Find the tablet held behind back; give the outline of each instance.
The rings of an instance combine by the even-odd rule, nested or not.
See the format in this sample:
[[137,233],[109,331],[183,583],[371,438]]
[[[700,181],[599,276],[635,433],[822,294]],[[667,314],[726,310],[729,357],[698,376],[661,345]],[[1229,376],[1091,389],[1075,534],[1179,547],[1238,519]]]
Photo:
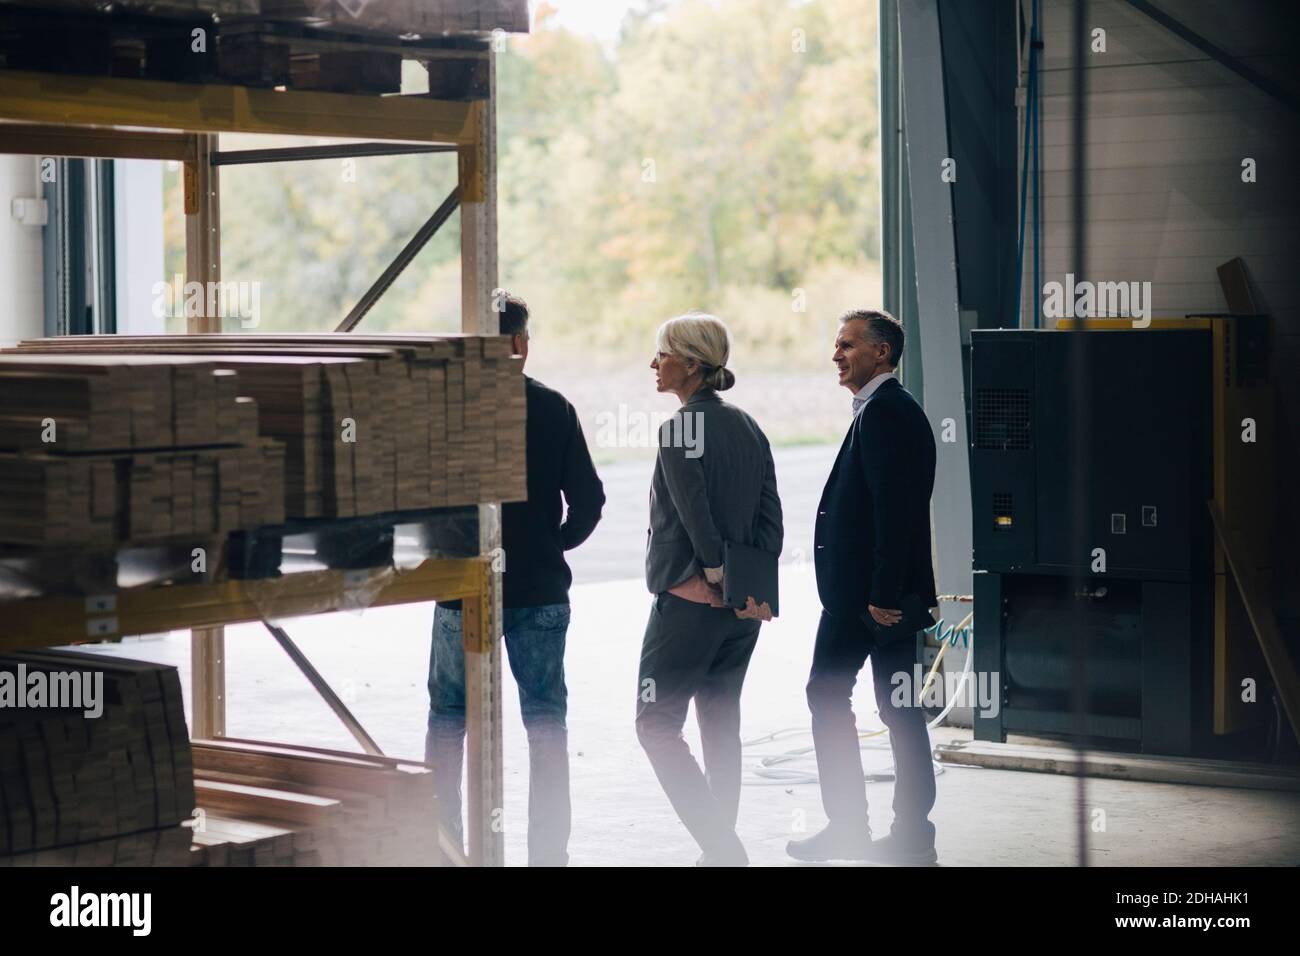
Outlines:
[[779,614],[778,591],[778,555],[750,546],[724,541],[724,602],[732,608],[744,608],[750,595],[758,606],[767,603],[774,617]]

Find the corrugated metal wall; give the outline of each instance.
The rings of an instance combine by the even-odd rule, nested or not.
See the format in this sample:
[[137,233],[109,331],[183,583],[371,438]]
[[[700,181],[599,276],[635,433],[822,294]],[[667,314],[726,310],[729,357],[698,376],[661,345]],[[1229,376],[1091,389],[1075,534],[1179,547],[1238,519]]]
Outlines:
[[[1265,311],[1273,317],[1273,376],[1277,386],[1278,529],[1275,564],[1284,617],[1300,621],[1300,505],[1290,486],[1300,469],[1300,193],[1295,111],[1122,0],[1090,0],[1087,28],[1105,30],[1105,52],[1087,53],[1086,274],[1075,278],[1096,281],[1150,281],[1153,316],[1229,311],[1214,269],[1237,255],[1245,261]],[[1042,282],[1063,281],[1067,272],[1077,272],[1072,246],[1073,99],[1072,94],[1073,0],[1042,0]],[[1251,0],[1162,0],[1160,8],[1244,64],[1294,91],[1295,47],[1285,28],[1295,6]],[[1032,325],[1042,292],[1032,289],[1032,219],[1026,235],[1023,325]],[[1242,161],[1255,159],[1256,183],[1242,182]]]
[[[1121,0],[1093,0],[1089,4],[1089,27],[1106,29],[1106,52],[1088,54],[1087,160],[1088,270],[1094,279],[1150,279],[1157,313],[1176,316],[1195,311],[1227,311],[1214,269],[1232,256],[1245,256],[1257,286],[1272,308],[1295,307],[1285,300],[1295,287],[1296,253],[1286,242],[1296,226],[1296,169],[1280,133],[1295,119],[1287,108]],[[1070,263],[1070,217],[1072,161],[1071,0],[1044,0],[1043,9],[1042,187],[1044,281],[1062,278]],[[1237,3],[1187,0],[1171,6],[1174,15],[1200,28],[1218,21],[1225,29],[1211,39],[1253,66],[1276,39],[1268,35],[1266,18],[1252,20]],[[1241,181],[1243,158],[1256,159],[1258,182]],[[1223,12],[1235,6],[1240,14],[1222,22]]]

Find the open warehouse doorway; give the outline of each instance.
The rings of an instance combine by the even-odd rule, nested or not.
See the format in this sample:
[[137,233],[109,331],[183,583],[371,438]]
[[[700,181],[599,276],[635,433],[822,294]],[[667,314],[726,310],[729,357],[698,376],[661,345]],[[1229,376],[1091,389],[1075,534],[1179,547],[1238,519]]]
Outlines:
[[[1297,465],[1296,276],[1286,244],[1298,212],[1295,182],[1274,172],[1290,154],[1296,98],[1282,31],[1262,6],[1239,18],[1206,1],[1174,19],[1172,5],[1120,0],[998,0],[978,7],[953,0],[537,0],[528,34],[494,34],[499,285],[530,306],[528,373],[571,401],[605,490],[604,515],[592,536],[567,555],[573,579],[566,660],[574,865],[686,865],[697,851],[665,798],[636,734],[638,659],[647,616],[646,543],[657,429],[679,404],[655,386],[656,328],[689,309],[718,315],[730,326],[735,386],[724,397],[753,416],[770,439],[785,522],[779,617],[762,628],[742,695],[743,789],[737,831],[756,864],[788,863],[786,847],[825,823],[806,687],[819,615],[816,526],[822,494],[857,409],[832,358],[846,309],[886,308],[908,335],[900,379],[929,416],[938,462],[932,514],[939,625],[916,639],[917,679],[938,668],[929,702],[939,859],[955,865],[1288,864],[1300,857],[1293,727],[1297,507],[1284,482]],[[364,303],[362,333],[451,333],[462,329],[460,218],[411,247],[462,173],[452,148],[346,154],[333,137],[313,137],[318,156],[275,154],[302,139],[238,132],[219,136],[222,278],[235,288],[226,332],[329,332]],[[183,162],[59,159],[56,191],[41,184],[41,157],[3,156],[0,180],[12,202],[0,266],[13,272],[2,345],[46,334],[183,331],[187,187]],[[304,617],[284,624],[383,753],[419,759],[425,749],[430,603]],[[226,628],[226,735],[353,750],[355,739],[259,624]],[[515,682],[502,668],[504,862],[526,861],[529,754]],[[867,670],[851,689],[873,826],[889,827],[896,771]],[[193,668],[188,632],[106,644],[99,652]],[[409,60],[389,82],[408,95],[429,92],[430,73]],[[404,265],[373,293],[394,257]],[[693,718],[685,738],[701,751]]]

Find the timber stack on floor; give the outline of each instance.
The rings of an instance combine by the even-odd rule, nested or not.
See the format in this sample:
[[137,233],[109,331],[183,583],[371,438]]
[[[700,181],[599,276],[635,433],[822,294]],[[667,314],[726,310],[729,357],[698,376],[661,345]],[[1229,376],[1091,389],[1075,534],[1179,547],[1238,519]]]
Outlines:
[[251,741],[222,739],[194,741],[193,749],[198,807],[203,811],[195,830],[195,865],[272,865],[429,866],[446,862],[438,843],[437,814],[431,772],[421,764],[389,758]]
[[[196,362],[236,378],[239,393],[256,405],[258,438],[284,445],[285,515],[290,518],[342,517],[523,499],[526,495],[524,460],[525,401],[520,360],[512,358],[507,337],[325,334],[249,335],[222,334],[174,336],[69,336],[29,341],[4,354],[7,361],[91,357],[98,362],[145,368],[157,363],[183,367]],[[55,416],[49,390],[40,401],[29,402],[21,427],[32,435],[32,424]],[[85,417],[92,398],[62,404]]]
[[185,865],[191,836],[180,822],[189,819],[195,803],[193,768],[179,677],[174,667],[95,654],[55,650],[0,656],[0,865]]
[[0,656],[0,866],[90,866],[437,865],[443,863],[431,772],[417,763],[390,758],[229,739],[189,742],[176,668],[95,653],[53,650]]

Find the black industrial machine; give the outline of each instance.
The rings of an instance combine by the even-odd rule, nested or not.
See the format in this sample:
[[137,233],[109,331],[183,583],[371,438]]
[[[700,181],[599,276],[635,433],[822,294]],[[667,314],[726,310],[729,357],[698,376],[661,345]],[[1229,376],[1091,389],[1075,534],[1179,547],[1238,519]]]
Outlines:
[[[974,668],[1000,677],[1001,702],[996,715],[975,711],[975,738],[1002,742],[1008,733],[1083,739],[1094,745],[1172,755],[1216,753],[1234,686],[1222,672],[1225,655],[1223,582],[1216,579],[1216,543],[1208,502],[1216,493],[1216,462],[1222,453],[1222,392],[1210,370],[1224,357],[1223,331],[1205,319],[1187,328],[1086,331],[974,330],[971,353],[971,443],[976,621]],[[1073,401],[1083,401],[1084,422],[1075,418]]]

